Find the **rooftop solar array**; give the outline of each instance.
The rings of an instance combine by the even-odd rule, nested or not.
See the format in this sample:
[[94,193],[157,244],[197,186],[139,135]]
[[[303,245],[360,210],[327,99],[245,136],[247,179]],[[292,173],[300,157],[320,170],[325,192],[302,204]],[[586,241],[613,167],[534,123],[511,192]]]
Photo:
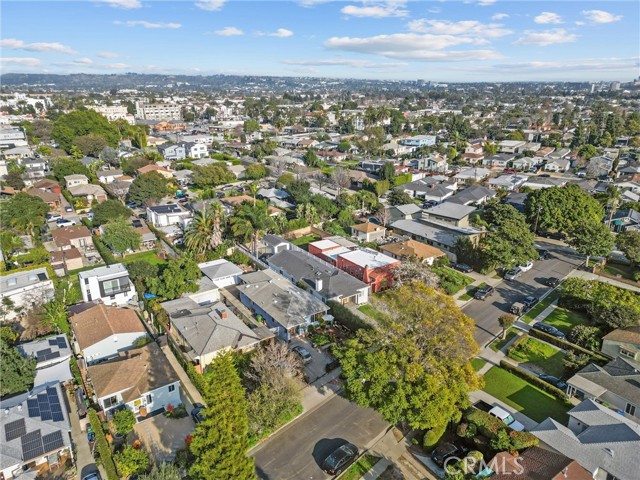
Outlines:
[[50,339],[49,340],[49,345],[54,346],[56,346],[61,349],[67,348],[67,343],[65,338],[63,337],[58,337]]
[[41,350],[36,353],[37,361],[40,362],[49,360],[60,357],[60,352],[58,351],[54,352],[53,353],[51,349],[43,349],[45,350]]
[[40,430],[36,430],[22,436],[21,442],[22,444],[23,460],[26,461],[36,458],[44,454],[44,452]]
[[5,424],[5,429],[6,441],[8,442],[21,437],[26,433],[26,428],[24,419],[21,419]]
[[49,387],[45,392],[38,394],[36,398],[28,399],[27,404],[29,417],[39,417],[44,421],[63,421],[64,417],[62,413],[62,407],[57,392],[55,388]]

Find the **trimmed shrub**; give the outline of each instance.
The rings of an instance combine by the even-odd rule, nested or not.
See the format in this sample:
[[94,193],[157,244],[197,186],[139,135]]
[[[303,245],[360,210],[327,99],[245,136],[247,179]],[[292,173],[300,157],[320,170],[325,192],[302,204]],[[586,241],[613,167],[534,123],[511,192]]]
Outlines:
[[102,424],[95,410],[91,408],[88,411],[89,420],[93,429],[95,435],[96,449],[99,454],[107,475],[108,480],[119,480],[119,478],[109,445],[104,434]]
[[515,366],[504,360],[500,360],[500,366],[506,370],[516,375],[533,384],[537,387],[546,392],[565,402],[568,406],[571,405],[569,401],[566,393],[554,386],[542,380],[535,375],[525,370]]
[[116,263],[115,257],[111,251],[104,243],[100,238],[94,236],[93,241],[95,247],[104,261],[106,265],[111,265]]
[[430,449],[434,447],[438,442],[445,432],[447,424],[443,424],[445,425],[435,427],[429,430],[425,433],[423,443],[424,447]]
[[338,302],[330,301],[326,303],[330,308],[330,312],[338,322],[353,332],[354,332],[362,328],[370,328],[372,326],[353,313],[346,307]]
[[536,436],[531,433],[522,431],[511,431],[509,434],[511,445],[514,450],[520,451],[533,446],[538,446],[539,440]]
[[479,433],[489,438],[493,438],[500,430],[505,428],[505,424],[500,420],[486,412],[476,409],[478,408],[471,407],[464,412],[463,417],[465,421],[475,424]]

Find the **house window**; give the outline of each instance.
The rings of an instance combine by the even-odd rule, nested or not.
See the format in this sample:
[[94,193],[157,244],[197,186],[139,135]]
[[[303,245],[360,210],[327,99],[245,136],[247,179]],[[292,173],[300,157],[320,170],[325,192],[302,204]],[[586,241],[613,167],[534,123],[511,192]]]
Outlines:
[[631,359],[635,359],[635,353],[632,351],[625,348],[621,346],[619,349],[620,356],[621,355],[627,357]]
[[118,401],[116,396],[113,396],[108,398],[103,401],[105,409],[107,409],[114,406],[118,404]]
[[170,385],[168,389],[169,392],[171,392],[175,391],[175,385]]
[[635,416],[636,408],[636,406],[632,404],[628,403],[627,404],[624,412],[631,416]]
[[150,394],[148,394],[146,398],[147,398],[147,404],[151,404],[152,402],[152,395]]

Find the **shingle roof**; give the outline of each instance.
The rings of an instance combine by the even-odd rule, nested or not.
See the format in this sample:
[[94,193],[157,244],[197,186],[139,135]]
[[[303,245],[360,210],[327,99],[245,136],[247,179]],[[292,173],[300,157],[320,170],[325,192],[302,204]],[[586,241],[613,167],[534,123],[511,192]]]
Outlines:
[[424,224],[414,220],[409,220],[401,219],[392,223],[391,226],[396,229],[412,234],[416,235],[449,247],[453,247],[456,243],[459,237],[459,236],[452,232],[432,226]]
[[78,225],[76,226],[69,226],[64,228],[60,228],[53,230],[52,235],[53,239],[58,247],[65,246],[70,244],[72,240],[90,237],[91,239],[91,233],[87,227],[83,225]]
[[514,457],[508,452],[499,452],[489,464],[498,466],[496,473],[490,477],[493,480],[591,480],[593,476],[575,461],[565,456],[549,450],[537,447],[530,447],[518,457]]
[[479,185],[473,185],[467,188],[466,188],[446,201],[449,203],[461,204],[464,205],[468,203],[480,201],[486,197],[491,198],[495,197],[498,193],[495,191]]
[[434,258],[440,257],[446,255],[442,250],[424,243],[413,240],[405,240],[407,241],[387,244],[380,247],[380,249],[384,251],[400,257],[415,257],[423,259]]
[[601,388],[602,389],[613,393],[635,405],[640,405],[640,373],[630,364],[620,358],[616,358],[603,367],[592,364],[588,365],[574,375],[568,382],[570,384],[576,384],[582,379]]
[[603,337],[603,340],[617,341],[636,345],[640,345],[640,327],[629,327],[627,328],[619,328],[614,330]]
[[354,230],[364,233],[372,233],[378,231],[386,231],[385,227],[375,224],[371,222],[363,222],[365,223],[356,224],[351,227],[353,231]]
[[[83,304],[75,310],[77,313],[72,309],[70,320],[80,348],[84,349],[112,336],[121,333],[140,333],[141,336],[147,333],[135,311],[130,309],[111,307],[100,303],[98,304]],[[80,308],[84,308],[84,310],[78,311]]]
[[441,216],[459,220],[467,216],[476,210],[476,207],[464,205],[461,205],[457,203],[448,202],[444,202],[428,209],[424,210],[424,214]]

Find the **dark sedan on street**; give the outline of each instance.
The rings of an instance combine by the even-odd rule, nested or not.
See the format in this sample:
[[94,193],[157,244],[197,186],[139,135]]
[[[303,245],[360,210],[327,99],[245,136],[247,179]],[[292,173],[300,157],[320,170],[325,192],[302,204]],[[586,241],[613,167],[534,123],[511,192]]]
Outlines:
[[464,273],[469,273],[473,271],[472,267],[466,264],[462,263],[455,263],[451,266],[455,269],[460,271]]
[[487,285],[477,289],[474,295],[474,299],[480,300],[484,300],[488,297],[494,294],[494,288],[488,285]]
[[358,458],[359,452],[358,448],[354,445],[350,443],[346,443],[335,450],[326,458],[322,464],[322,470],[327,473],[333,475],[337,475],[341,473],[353,463]]

